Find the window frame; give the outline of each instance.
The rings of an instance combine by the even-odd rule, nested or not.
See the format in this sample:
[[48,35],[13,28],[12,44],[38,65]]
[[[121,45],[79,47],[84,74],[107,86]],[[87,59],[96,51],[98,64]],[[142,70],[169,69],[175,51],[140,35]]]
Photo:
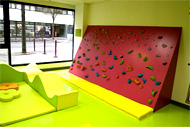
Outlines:
[[[4,18],[4,44],[0,44],[0,49],[4,49],[4,48],[8,49],[8,61],[9,65],[14,66],[19,66],[28,65],[26,64],[15,64],[17,65],[12,64],[11,55],[11,47],[10,34],[7,33],[10,33],[10,28],[9,11],[9,6],[10,2],[12,4],[18,5],[16,4],[27,5],[30,7],[31,6],[35,7],[35,12],[37,7],[48,8],[52,8],[59,9],[65,11],[72,11],[73,13],[74,20],[73,21],[73,30],[71,31],[73,31],[72,35],[73,33],[72,42],[72,59],[70,60],[54,61],[45,62],[35,63],[38,64],[49,64],[54,63],[67,62],[71,62],[73,61],[74,47],[74,36],[75,20],[75,11],[74,9],[70,9],[57,7],[44,5],[36,4],[27,3],[23,2],[11,1],[2,1],[3,8]],[[16,7],[15,8],[16,10]],[[42,10],[43,12],[43,9]]]

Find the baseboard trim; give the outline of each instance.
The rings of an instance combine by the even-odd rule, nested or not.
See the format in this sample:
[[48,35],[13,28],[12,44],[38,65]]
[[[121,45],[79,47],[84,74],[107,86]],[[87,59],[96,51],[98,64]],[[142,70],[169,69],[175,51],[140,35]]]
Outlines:
[[51,71],[55,70],[68,69],[71,67],[69,66],[64,66],[66,67],[61,67],[49,68],[40,69],[40,70],[45,71]]
[[173,104],[180,107],[184,108],[188,110],[190,110],[190,106],[186,105],[176,101],[172,100],[171,99],[171,104]]

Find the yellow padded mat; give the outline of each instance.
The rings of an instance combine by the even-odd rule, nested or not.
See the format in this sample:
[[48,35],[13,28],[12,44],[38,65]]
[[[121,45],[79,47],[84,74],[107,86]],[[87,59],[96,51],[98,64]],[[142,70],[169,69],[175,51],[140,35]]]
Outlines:
[[62,73],[58,73],[65,81],[70,83],[77,87],[78,87],[96,97],[102,101],[106,103],[107,103],[113,107],[118,109],[126,113],[130,116],[136,119],[140,120],[148,116],[153,113],[153,109],[147,106],[134,101],[125,97],[115,93],[111,91],[101,87],[97,85],[85,80],[74,75],[69,73],[70,72],[60,72]]

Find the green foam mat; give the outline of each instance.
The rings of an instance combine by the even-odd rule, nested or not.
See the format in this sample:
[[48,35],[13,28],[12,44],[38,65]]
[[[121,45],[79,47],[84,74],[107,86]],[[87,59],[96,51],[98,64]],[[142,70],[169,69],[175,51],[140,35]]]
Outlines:
[[50,104],[34,90],[27,84],[24,82],[19,82],[19,90],[21,94],[21,96],[20,97],[9,102],[1,102],[0,100],[0,125],[6,125],[21,121],[27,119],[41,115],[55,111],[57,110]]

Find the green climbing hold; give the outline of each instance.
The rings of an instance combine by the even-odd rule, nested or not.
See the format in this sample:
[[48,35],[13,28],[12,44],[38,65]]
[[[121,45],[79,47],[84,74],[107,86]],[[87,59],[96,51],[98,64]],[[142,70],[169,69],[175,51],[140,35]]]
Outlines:
[[123,41],[125,40],[121,40],[121,43],[125,42]]
[[78,65],[80,61],[77,61]]
[[138,53],[138,57],[141,58],[141,53]]
[[132,50],[131,50],[126,53],[129,54],[130,54],[134,51]]
[[122,59],[120,63],[121,66],[124,62],[124,59]]
[[152,99],[149,99],[148,102],[150,104],[152,104],[153,100],[152,102]]
[[97,50],[101,47],[96,47],[96,51]]
[[94,48],[95,44],[95,43],[92,44]]
[[106,65],[105,61],[102,61],[102,65]]
[[145,62],[148,61],[148,57],[144,57],[143,61]]
[[75,60],[73,60],[72,63],[75,63]]
[[104,53],[106,52],[101,52],[102,55],[106,54]]
[[159,91],[155,91],[151,90],[151,93],[154,98],[155,94]]
[[87,51],[90,51],[90,49],[87,49]]
[[107,77],[104,73],[103,76],[103,78],[106,78]]
[[147,39],[149,39],[149,36],[144,37]]
[[83,53],[82,56],[85,57],[85,53]]
[[153,66],[149,65],[145,67],[153,71]]
[[156,81],[156,77],[154,76],[149,77],[154,81]]
[[139,39],[135,39],[136,42],[140,40]]

